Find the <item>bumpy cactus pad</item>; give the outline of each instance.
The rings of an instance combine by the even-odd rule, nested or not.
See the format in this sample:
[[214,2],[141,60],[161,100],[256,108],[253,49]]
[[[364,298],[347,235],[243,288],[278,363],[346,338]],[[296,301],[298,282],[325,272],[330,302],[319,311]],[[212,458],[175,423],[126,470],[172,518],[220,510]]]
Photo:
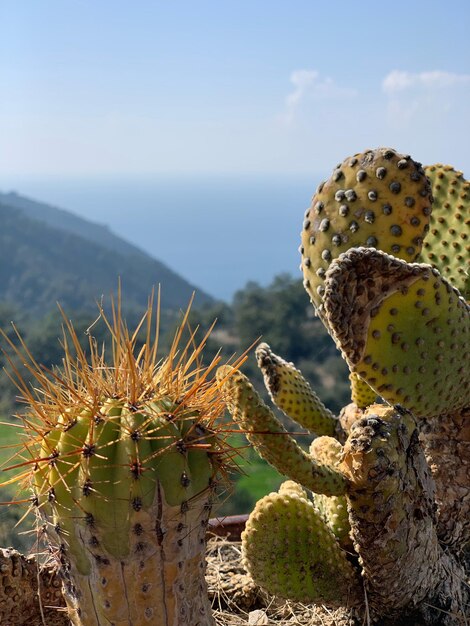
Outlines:
[[138,332],[130,333],[116,310],[110,323],[102,312],[111,334],[111,364],[92,339],[86,355],[71,324],[66,321],[64,369],[48,374],[33,361],[29,365],[36,378],[38,391],[34,392],[20,379],[18,383],[30,407],[24,418],[24,431],[28,433],[21,456],[27,469],[24,478],[34,491],[34,503],[43,534],[58,562],[71,621],[77,626],[127,625],[213,625],[204,577],[205,561],[205,533],[216,483],[221,477],[232,452],[225,442],[226,434],[217,421],[224,409],[217,383],[211,374],[219,358],[205,368],[198,364],[206,337],[198,346],[190,332],[186,346],[182,341],[187,314],[166,359],[157,358],[158,330],[154,334],[151,304],[139,326],[147,331],[142,348],[138,342]]
[[468,406],[470,394],[470,370],[468,366],[470,354],[470,308],[451,285],[439,275],[438,271],[424,264],[409,264],[377,250],[355,248],[341,255],[331,266],[325,284],[325,314],[336,342],[352,371],[356,372],[380,395],[393,404],[401,404],[418,416],[434,416]]
[[[322,515],[327,524],[338,540],[343,548],[350,550],[353,546],[350,537],[350,527],[348,514],[346,497],[342,495],[338,496],[327,496],[319,493],[313,495],[314,503]],[[321,436],[313,440],[310,446],[310,454],[313,459],[320,463],[328,465],[337,470],[341,461],[343,452],[343,446],[334,438],[326,436]]]
[[312,503],[290,487],[281,489],[279,493],[272,493],[258,501],[246,524],[246,528],[242,536],[243,556],[245,565],[255,581],[271,593],[283,597],[305,602],[318,602],[336,605],[351,606],[357,603],[361,596],[361,588],[358,575],[333,535]]
[[377,393],[359,376],[354,372],[350,372],[349,378],[351,385],[351,401],[361,409],[365,408],[376,401],[377,397]]
[[299,370],[295,368],[293,364],[286,361],[272,352],[268,344],[262,343],[256,349],[257,362],[263,374],[265,384],[270,394],[273,403],[287,415],[303,427],[318,435],[333,435],[338,426],[338,422],[329,409],[327,409],[312,389]]
[[282,474],[313,491],[330,495],[337,495],[345,492],[345,482],[343,476],[332,468],[315,462],[295,441],[269,408],[263,401],[246,376],[227,365],[217,369],[217,377],[220,382],[224,399],[233,418],[247,438],[256,448],[262,458],[272,465]]
[[312,200],[312,205],[305,215],[301,241],[302,267],[305,279],[304,283],[313,303],[320,313],[326,272],[332,260],[351,247],[364,246],[376,248],[409,261],[414,261],[421,250],[423,239],[428,230],[431,211],[431,188],[422,167],[408,156],[402,155],[389,148],[380,148],[375,150],[368,150],[346,159],[336,167],[330,179],[319,186]]
[[423,247],[419,260],[431,264],[439,270],[441,274],[455,286],[467,300],[470,299],[470,183],[464,178],[462,173],[447,165],[436,164],[425,168],[425,172],[431,182],[434,200],[430,223],[430,230],[424,242]]

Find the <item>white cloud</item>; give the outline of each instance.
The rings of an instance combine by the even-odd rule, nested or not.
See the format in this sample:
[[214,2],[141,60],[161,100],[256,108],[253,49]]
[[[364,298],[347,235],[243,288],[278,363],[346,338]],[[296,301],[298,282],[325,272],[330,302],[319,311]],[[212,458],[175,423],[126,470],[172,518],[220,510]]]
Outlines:
[[398,70],[393,70],[386,75],[382,82],[382,90],[387,100],[386,106],[387,120],[391,128],[398,130],[405,127],[412,128],[416,133],[418,126],[434,125],[436,120],[440,120],[441,124],[446,120],[448,125],[451,115],[456,115],[469,95],[468,91],[470,86],[470,74],[449,72],[438,70],[420,72],[416,73]]
[[392,70],[384,79],[382,83],[382,89],[388,95],[393,95],[415,87],[422,87],[430,89],[448,88],[453,86],[470,84],[470,74],[459,74],[437,70],[418,73],[414,73],[397,70]]
[[301,105],[305,102],[332,99],[338,99],[344,97],[350,98],[358,94],[355,90],[338,86],[331,77],[322,77],[317,70],[298,69],[293,71],[290,76],[290,81],[294,87],[293,91],[287,95],[285,102],[286,108],[284,115],[280,118],[290,125],[293,121]]

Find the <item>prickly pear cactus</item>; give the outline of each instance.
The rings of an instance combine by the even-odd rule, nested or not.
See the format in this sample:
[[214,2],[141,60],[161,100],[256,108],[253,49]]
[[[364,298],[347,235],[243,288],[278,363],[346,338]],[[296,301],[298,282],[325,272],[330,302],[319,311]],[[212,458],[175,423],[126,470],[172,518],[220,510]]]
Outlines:
[[431,183],[434,198],[429,231],[424,242],[418,261],[429,263],[439,270],[442,275],[450,281],[453,286],[457,287],[464,298],[470,299],[470,219],[469,215],[470,197],[470,183],[464,179],[462,172],[457,171],[449,165],[438,164],[425,167],[425,172]]
[[[42,535],[57,562],[71,622],[76,626],[128,625],[207,626],[214,624],[205,585],[205,534],[216,482],[224,469],[226,446],[217,421],[223,409],[217,383],[210,375],[213,364],[204,369],[198,362],[204,342],[194,349],[193,339],[180,346],[183,329],[178,332],[168,358],[157,360],[157,340],[152,340],[152,311],[150,307],[141,324],[147,327],[147,338],[142,348],[137,349],[137,333],[130,334],[118,314],[109,325],[113,356],[111,364],[91,339],[88,355],[81,347],[70,323],[64,336],[65,358],[63,370],[50,375],[31,362],[39,391],[33,392],[19,381],[30,408],[22,420],[27,434],[23,452],[24,480],[33,490],[33,501]],[[3,623],[18,624],[10,614]]]
[[351,247],[363,246],[377,248],[410,262],[416,259],[421,250],[424,238],[429,229],[432,199],[431,186],[421,165],[406,155],[402,155],[388,147],[359,153],[346,159],[336,167],[330,179],[320,184],[305,215],[302,232],[301,249],[305,286],[315,306],[321,310],[326,272],[332,261]]
[[348,560],[346,552],[341,549],[334,534],[327,526],[320,512],[301,490],[296,489],[297,483],[289,480],[281,485],[279,492],[267,495],[258,502],[248,521],[243,535],[244,555],[244,562],[254,579],[261,581],[272,593],[303,602],[337,603],[340,598],[346,603],[352,599],[352,590],[357,594],[356,603],[360,597],[360,586],[358,572]]
[[[297,599],[351,607],[360,621],[406,623],[415,618],[426,624],[464,626],[470,617],[470,590],[461,558],[463,548],[470,543],[470,307],[468,303],[469,249],[469,183],[449,166],[425,167],[391,149],[383,148],[357,154],[338,165],[329,181],[321,184],[304,219],[301,250],[304,284],[315,308],[350,367],[352,401],[336,418],[330,414],[296,368],[274,354],[265,343],[258,347],[257,356],[271,399],[284,412],[315,435],[309,453],[300,449],[241,372],[229,379],[226,367],[219,373],[228,408],[261,455],[287,477],[313,492],[310,498],[288,486],[258,502],[243,535],[243,553],[247,567],[257,582],[271,592]],[[324,585],[324,572],[328,571],[338,585]],[[304,538],[303,523],[310,529]]]
[[448,281],[441,277],[436,269],[424,264],[411,264],[373,249],[353,248],[341,256],[330,268],[325,284],[324,314],[332,334],[351,370],[364,380],[380,395],[392,404],[401,403],[420,417],[431,417],[463,408],[467,405],[470,393],[470,370],[467,366],[470,355],[470,307]]

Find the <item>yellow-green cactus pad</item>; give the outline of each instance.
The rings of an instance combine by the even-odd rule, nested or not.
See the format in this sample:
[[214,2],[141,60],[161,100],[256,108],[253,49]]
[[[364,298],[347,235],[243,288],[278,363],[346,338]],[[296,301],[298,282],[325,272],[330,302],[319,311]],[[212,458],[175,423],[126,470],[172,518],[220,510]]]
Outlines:
[[234,420],[245,434],[247,438],[256,448],[261,457],[276,468],[280,473],[301,484],[306,488],[316,492],[331,495],[338,495],[344,493],[346,486],[343,476],[329,466],[317,463],[299,446],[261,398],[247,378],[240,372],[234,372],[230,366],[226,365],[217,369],[217,376],[222,388],[222,393],[228,409]]
[[310,454],[317,462],[328,465],[332,467],[337,467],[341,459],[343,447],[337,439],[327,436],[321,436],[314,439],[311,444],[309,450]]
[[285,495],[296,495],[300,498],[308,500],[307,493],[300,484],[296,482],[291,480],[287,480],[282,483],[279,488],[278,493]]
[[437,164],[425,167],[425,172],[431,182],[434,200],[430,223],[430,230],[425,239],[419,260],[431,264],[439,270],[441,274],[455,286],[467,300],[470,299],[470,183],[463,176],[461,172],[448,165]]
[[[343,548],[350,550],[352,549],[352,542],[350,538],[350,527],[348,514],[346,496],[328,496],[321,494],[313,494],[314,502],[331,530],[337,538]],[[314,439],[310,446],[310,456],[319,463],[323,463],[337,469],[341,461],[343,452],[343,446],[334,438],[326,436],[322,436]]]
[[362,591],[358,573],[347,559],[345,553],[313,504],[306,499],[290,491],[270,494],[258,501],[246,524],[246,528],[242,535],[242,542],[244,563],[254,580],[269,592],[282,597],[303,602],[312,602],[340,606],[352,606],[360,602]]
[[423,239],[429,227],[432,199],[430,185],[420,164],[388,147],[374,150],[367,150],[346,159],[337,166],[329,180],[319,186],[305,215],[301,239],[302,266],[305,286],[316,308],[320,308],[324,289],[324,279],[331,261],[351,247],[364,246],[380,249],[408,261],[414,261],[421,250]]
[[377,393],[359,376],[354,372],[350,372],[349,378],[351,385],[351,401],[356,404],[358,408],[363,409],[376,401],[377,397]]
[[273,353],[268,344],[262,343],[258,347],[256,351],[257,362],[263,374],[265,384],[270,394],[273,403],[287,415],[303,427],[318,435],[333,435],[338,425],[338,421],[331,412],[321,401],[297,368]]
[[337,344],[350,367],[386,400],[393,404],[401,404],[418,416],[432,416],[447,413],[469,405],[470,393],[470,307],[451,284],[429,265],[407,263],[377,250],[356,247],[344,254],[332,264],[325,282],[325,315]]

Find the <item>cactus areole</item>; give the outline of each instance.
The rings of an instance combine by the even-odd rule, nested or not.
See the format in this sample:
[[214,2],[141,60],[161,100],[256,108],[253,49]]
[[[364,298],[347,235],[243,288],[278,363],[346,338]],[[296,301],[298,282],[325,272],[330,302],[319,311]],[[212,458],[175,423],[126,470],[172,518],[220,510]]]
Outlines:
[[81,348],[72,325],[67,322],[64,335],[65,359],[61,372],[48,373],[31,364],[40,390],[33,393],[25,385],[21,389],[30,407],[23,420],[28,435],[21,454],[27,469],[23,476],[33,488],[33,502],[44,538],[58,563],[71,622],[76,626],[208,626],[214,624],[205,584],[205,534],[216,482],[228,462],[228,450],[220,424],[215,424],[223,410],[217,383],[210,374],[218,358],[207,367],[201,367],[200,358],[204,340],[195,349],[194,336],[183,346],[182,339],[186,318],[176,336],[168,357],[157,362],[157,341],[150,306],[140,326],[148,334],[141,348],[137,341],[137,332],[130,334],[121,318],[120,312],[114,312],[112,324],[106,320],[112,340],[112,361],[109,365],[92,339],[86,352]]

